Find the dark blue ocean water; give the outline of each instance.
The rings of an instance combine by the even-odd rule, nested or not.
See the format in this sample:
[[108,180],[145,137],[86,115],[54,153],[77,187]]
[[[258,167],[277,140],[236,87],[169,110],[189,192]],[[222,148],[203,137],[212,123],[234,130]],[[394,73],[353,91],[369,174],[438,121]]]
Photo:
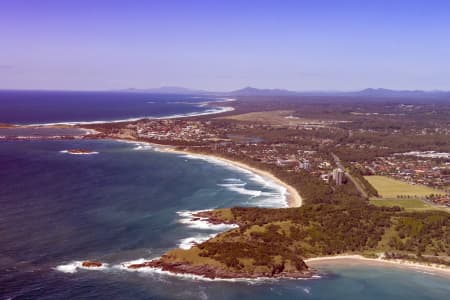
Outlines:
[[18,124],[41,124],[65,122],[84,122],[101,121],[124,120],[142,117],[162,117],[178,115],[185,115],[217,112],[221,110],[212,106],[204,106],[204,102],[216,102],[224,99],[204,96],[170,95],[123,92],[93,92],[59,91],[0,91],[0,122]]
[[[187,247],[189,241],[204,239],[219,231],[197,224],[186,223],[184,213],[188,211],[238,205],[279,207],[284,205],[283,190],[255,175],[214,162],[177,154],[164,153],[142,145],[106,140],[86,141],[0,141],[0,299],[267,299],[450,299],[450,278],[414,271],[370,266],[328,265],[321,268],[324,275],[322,279],[306,280],[285,280],[269,282],[215,282],[184,278],[150,272],[129,272],[120,268],[121,263],[134,260],[155,258],[173,247]],[[97,259],[109,264],[103,271],[76,269],[77,262],[87,259]],[[92,155],[71,155],[60,151],[72,148],[87,148],[99,153]],[[47,123],[55,121],[45,118],[38,122]],[[27,122],[24,116],[22,123],[33,123],[37,120]],[[1,105],[3,115],[8,115]],[[181,113],[175,108],[174,114]]]

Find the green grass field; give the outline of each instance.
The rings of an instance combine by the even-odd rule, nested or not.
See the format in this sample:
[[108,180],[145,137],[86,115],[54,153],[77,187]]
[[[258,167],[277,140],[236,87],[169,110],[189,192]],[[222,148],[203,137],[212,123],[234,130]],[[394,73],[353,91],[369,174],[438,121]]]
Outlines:
[[406,209],[429,209],[433,208],[432,206],[418,199],[391,199],[393,200],[387,199],[373,199],[369,202],[377,206],[397,206],[402,207]]
[[378,191],[379,195],[383,198],[397,198],[397,196],[408,196],[418,198],[424,197],[437,192],[433,189],[422,185],[414,185],[384,176],[365,176],[365,179]]

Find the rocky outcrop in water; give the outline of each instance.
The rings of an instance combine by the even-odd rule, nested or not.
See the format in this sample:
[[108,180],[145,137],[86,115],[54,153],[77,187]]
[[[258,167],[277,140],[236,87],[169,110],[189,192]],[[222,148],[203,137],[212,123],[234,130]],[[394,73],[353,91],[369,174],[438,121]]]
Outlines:
[[85,261],[82,263],[82,267],[93,268],[97,268],[102,266],[102,263],[97,261]]
[[211,279],[245,279],[268,278],[289,278],[293,279],[300,278],[311,278],[315,273],[304,264],[300,268],[300,270],[292,271],[286,271],[283,265],[274,266],[270,272],[258,272],[236,271],[224,269],[208,265],[193,265],[181,262],[166,262],[164,255],[161,259],[153,260],[138,264],[134,264],[127,266],[127,268],[136,270],[144,268],[155,268],[176,274],[182,274],[202,276]]

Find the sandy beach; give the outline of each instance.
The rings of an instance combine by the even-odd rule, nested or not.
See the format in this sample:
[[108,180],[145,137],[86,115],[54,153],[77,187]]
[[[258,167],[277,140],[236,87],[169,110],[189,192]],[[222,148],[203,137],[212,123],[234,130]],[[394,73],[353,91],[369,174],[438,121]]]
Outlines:
[[201,158],[211,158],[236,167],[249,171],[269,180],[272,181],[286,189],[286,195],[288,207],[301,207],[303,202],[302,198],[295,188],[288,184],[284,182],[269,172],[258,169],[243,163],[224,158],[219,156],[208,154],[192,152],[193,151],[182,150],[176,149],[175,146],[159,144],[136,140],[136,139],[125,138],[121,139],[116,138],[117,141],[124,142],[139,143],[146,144],[164,152],[195,156]]
[[189,151],[179,150],[172,147],[161,147],[161,145],[157,145],[163,151],[181,154],[186,154],[201,157],[209,157],[223,162],[246,170],[261,176],[270,180],[285,188],[287,192],[286,195],[287,199],[287,203],[289,207],[300,207],[302,204],[302,198],[295,188],[282,181],[269,172],[265,171],[255,168],[243,163],[224,158],[219,156],[207,154],[201,154]]
[[[450,268],[444,265],[440,265],[429,263],[423,263],[397,259],[385,259],[380,256],[379,258],[367,258],[361,255],[339,255],[335,256],[328,256],[311,258],[303,260],[311,267],[319,270],[321,266],[334,266],[343,265],[347,266],[366,265],[366,266],[375,265],[387,267],[393,267],[402,268],[433,275],[439,275],[450,276]],[[286,189],[286,196],[289,207],[300,207],[302,204],[302,199],[296,189],[282,181],[269,172],[255,168],[243,163],[224,158],[219,156],[183,150],[179,150],[174,146],[152,143],[131,139],[123,138],[116,141],[150,145],[160,151],[185,155],[190,155],[206,159],[211,158],[222,162],[251,172],[261,176],[278,184]]]
[[360,255],[338,255],[336,256],[331,256],[319,257],[307,259],[304,261],[311,267],[316,268],[320,268],[320,266],[331,265],[345,264],[346,266],[357,265],[376,265],[392,267],[396,267],[410,269],[425,273],[432,273],[430,274],[438,273],[443,275],[450,276],[450,268],[444,265],[440,265],[429,263],[423,263],[404,260],[396,259],[371,258],[367,258]]
[[[379,258],[367,258],[361,255],[339,255],[335,256],[328,256],[305,259],[305,261],[310,267],[320,269],[320,266],[347,265],[345,266],[360,265],[376,265],[380,266],[404,268],[430,274],[440,274],[446,276],[450,276],[450,268],[444,265],[440,265],[429,263],[423,263],[397,259],[385,259],[380,256]],[[211,158],[236,167],[241,168],[261,176],[278,184],[286,189],[287,202],[289,207],[300,207],[302,204],[302,199],[296,189],[282,181],[270,173],[250,166],[246,164],[214,155],[199,153],[183,150],[177,150],[174,146],[157,144],[129,139],[116,139],[122,142],[142,143],[156,148],[160,151],[179,154],[195,156],[201,158]]]

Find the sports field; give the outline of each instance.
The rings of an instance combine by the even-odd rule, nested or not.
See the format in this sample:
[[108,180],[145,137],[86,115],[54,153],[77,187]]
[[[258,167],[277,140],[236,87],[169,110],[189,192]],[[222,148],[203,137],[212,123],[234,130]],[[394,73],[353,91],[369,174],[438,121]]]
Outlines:
[[417,198],[421,198],[431,194],[436,193],[436,190],[426,186],[420,185],[414,185],[384,176],[365,176],[365,179],[378,191],[379,195],[383,198],[387,198],[394,199],[398,196],[407,196]]

